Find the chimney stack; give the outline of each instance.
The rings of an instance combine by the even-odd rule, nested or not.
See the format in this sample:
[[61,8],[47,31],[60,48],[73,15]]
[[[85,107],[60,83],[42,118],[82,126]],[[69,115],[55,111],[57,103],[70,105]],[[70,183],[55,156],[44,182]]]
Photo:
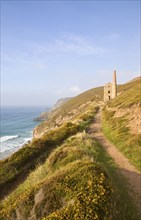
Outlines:
[[112,90],[112,98],[115,98],[117,95],[117,88],[116,75],[116,70],[115,70],[113,75],[113,79]]

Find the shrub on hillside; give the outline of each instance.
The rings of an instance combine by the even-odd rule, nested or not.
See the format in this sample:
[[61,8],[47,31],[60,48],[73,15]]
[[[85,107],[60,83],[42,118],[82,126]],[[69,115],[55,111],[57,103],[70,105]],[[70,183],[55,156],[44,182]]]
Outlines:
[[51,131],[43,136],[42,138],[33,140],[31,143],[27,144],[22,148],[16,152],[10,157],[2,161],[0,161],[1,170],[0,175],[0,186],[4,191],[6,187],[10,187],[5,183],[10,183],[16,180],[16,179],[20,174],[24,175],[26,173],[30,171],[30,169],[34,169],[37,162],[43,162],[45,159],[56,146],[60,144],[67,138],[72,135],[76,133],[80,130],[80,126],[77,124],[73,124],[69,122],[69,123],[66,124],[58,128]]
[[28,219],[32,215],[36,219],[52,220],[57,219],[59,220],[66,219],[72,220],[77,219],[77,220],[82,219],[88,220],[95,219],[99,219],[103,220],[107,218],[111,215],[111,203],[112,189],[110,181],[105,172],[97,165],[95,163],[88,160],[79,160],[69,164],[65,167],[60,170],[51,177],[47,179],[37,187],[33,187],[29,194],[26,190],[16,199],[16,203],[11,200],[11,206],[13,207],[9,207],[5,204],[1,210],[1,219],[6,220],[18,220],[19,215],[24,220]]
[[[56,183],[56,179],[51,181],[53,182],[49,185],[44,186],[47,191],[46,195],[52,196],[50,198],[46,197],[46,201],[42,207],[44,207],[44,212],[39,205],[37,212],[38,218],[40,217],[41,211],[45,217],[44,216],[43,220],[62,220],[67,219],[72,220],[77,219],[77,220],[81,219],[84,220],[99,219],[103,220],[110,217],[111,211],[111,197],[112,191],[111,187],[110,182],[106,174],[101,170],[99,166],[96,165],[92,162],[86,161],[80,162],[80,161],[75,163],[67,170],[63,173],[60,173]],[[40,213],[38,213],[38,210],[40,210]]]
[[34,219],[81,219],[105,219],[105,216],[109,216],[111,211],[111,203],[112,189],[110,181],[105,172],[96,164],[95,160],[97,156],[97,151],[98,151],[96,142],[90,138],[86,133],[79,133],[78,134],[67,139],[64,144],[53,151],[44,164],[39,166],[28,178],[25,182],[18,187],[10,196],[1,203],[0,210],[0,218],[4,220],[18,220],[19,216],[24,220],[34,216]]

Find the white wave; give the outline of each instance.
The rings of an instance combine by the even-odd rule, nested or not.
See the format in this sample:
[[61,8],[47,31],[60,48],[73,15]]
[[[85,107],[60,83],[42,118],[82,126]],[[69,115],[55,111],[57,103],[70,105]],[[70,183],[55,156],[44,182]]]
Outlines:
[[0,137],[0,143],[5,142],[9,140],[14,139],[19,137],[19,135],[14,135],[12,136],[4,136]]

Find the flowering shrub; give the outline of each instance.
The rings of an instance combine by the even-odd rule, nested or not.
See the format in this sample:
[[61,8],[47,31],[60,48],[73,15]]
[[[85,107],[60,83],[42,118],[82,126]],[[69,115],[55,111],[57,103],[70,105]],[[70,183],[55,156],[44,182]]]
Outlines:
[[[84,133],[79,133],[81,131],[86,129],[86,128],[90,123],[94,116],[95,112],[94,109],[87,111],[78,117],[73,122],[68,122],[56,129],[52,130],[48,133],[43,135],[42,138],[33,140],[32,142],[21,149],[8,159],[2,162],[3,167],[2,171],[7,173],[3,177],[2,182],[3,186],[7,181],[9,183],[19,176],[20,172],[28,172],[30,167],[34,167],[36,163],[42,161],[43,164],[45,158],[49,156],[45,163],[31,173],[27,180],[5,199],[0,206],[0,219],[5,220],[19,220],[19,215],[22,220],[32,219],[44,220],[63,219],[97,219],[104,220],[111,215],[111,203],[112,189],[110,181],[105,172],[96,164],[95,160],[97,152],[96,142],[94,141]],[[64,141],[66,142],[60,147],[56,147]],[[14,171],[10,171],[14,166]],[[77,133],[78,133],[76,136],[71,136]]]
[[[36,217],[35,219],[51,220],[76,219],[87,219],[85,220],[98,219],[103,220],[109,218],[111,211],[111,201],[112,189],[111,184],[106,174],[102,171],[100,167],[93,162],[86,160],[81,161],[79,160],[72,163],[67,166],[60,171],[54,174],[50,179],[46,181],[38,187],[33,188],[30,193],[26,191],[19,196],[15,201],[11,199],[11,207],[7,207],[6,203],[2,208],[1,212],[3,220],[7,219],[9,220],[18,219],[17,212],[20,212],[20,216],[25,220],[29,217],[32,212]],[[38,193],[39,195],[42,190],[42,195],[37,204],[34,204]],[[34,212],[31,211],[34,210]]]
[[99,219],[104,220],[110,216],[111,210],[111,205],[112,189],[111,182],[106,174],[95,161],[96,147],[96,143],[88,136],[84,133],[80,133],[66,140],[64,144],[53,151],[45,163],[35,170],[23,184],[5,200],[2,202],[0,209],[0,219],[5,220],[18,220],[19,217],[17,213],[20,213],[21,218],[25,220],[34,215],[36,219],[52,220],[55,219],[90,219]]
[[[52,199],[50,199],[51,204],[49,209],[48,204],[49,206],[47,197],[44,205],[44,209],[50,211],[45,211],[44,215],[48,215],[42,219],[45,220],[62,220],[67,219],[72,220],[76,219],[76,220],[80,219],[84,220],[100,219],[102,220],[110,218],[111,208],[111,202],[112,188],[109,180],[104,172],[100,169],[101,168],[92,162],[86,161],[82,162],[78,161],[71,166],[71,168],[67,169],[65,173],[59,175],[57,183],[53,184],[51,188],[47,185],[46,186],[47,190],[49,188],[52,195]],[[53,207],[53,209],[50,208]]]

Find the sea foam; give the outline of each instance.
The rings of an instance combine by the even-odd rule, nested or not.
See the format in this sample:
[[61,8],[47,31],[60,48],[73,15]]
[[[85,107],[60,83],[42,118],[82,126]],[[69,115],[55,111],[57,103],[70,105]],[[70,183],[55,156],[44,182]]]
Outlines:
[[14,139],[19,137],[19,135],[14,135],[12,136],[4,136],[0,137],[0,143],[5,142],[9,140]]

